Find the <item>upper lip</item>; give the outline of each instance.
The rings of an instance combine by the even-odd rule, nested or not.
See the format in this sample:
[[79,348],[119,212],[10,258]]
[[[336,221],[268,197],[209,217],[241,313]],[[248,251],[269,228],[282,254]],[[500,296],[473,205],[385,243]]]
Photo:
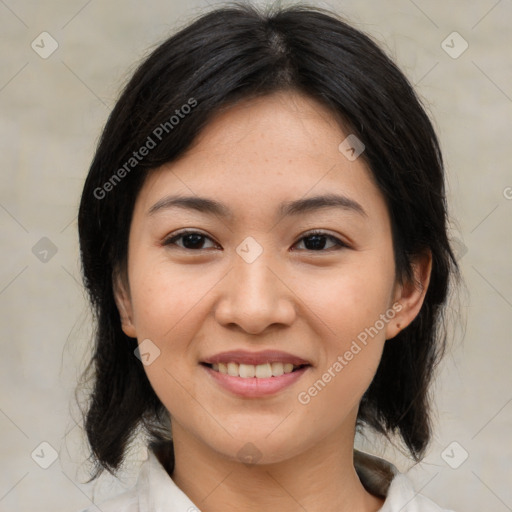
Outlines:
[[286,363],[290,363],[296,366],[305,365],[311,365],[308,361],[301,358],[295,355],[281,351],[273,350],[266,350],[257,352],[253,352],[244,350],[233,350],[216,354],[203,360],[202,362],[208,364],[228,363],[233,362],[241,364],[247,364],[256,365],[274,362]]

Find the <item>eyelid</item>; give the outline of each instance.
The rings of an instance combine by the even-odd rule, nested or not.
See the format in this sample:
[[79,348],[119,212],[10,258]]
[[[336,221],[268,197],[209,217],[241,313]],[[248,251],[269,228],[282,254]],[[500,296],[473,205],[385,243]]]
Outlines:
[[[174,240],[186,235],[191,234],[198,234],[210,240],[216,244],[219,245],[211,236],[196,228],[185,228],[174,232],[164,238],[161,244],[163,246],[171,245]],[[185,249],[181,247],[177,246],[180,249],[191,251],[193,251],[189,249]],[[200,249],[193,252],[199,252],[204,249]]]
[[[338,248],[338,250],[351,248],[350,244],[338,235],[333,234],[328,231],[320,229],[314,229],[303,233],[294,244],[295,245],[300,242],[305,238],[315,235],[319,235],[333,240]],[[307,250],[305,251],[312,253],[327,253],[332,252],[333,247],[329,250],[318,250],[320,251]]]

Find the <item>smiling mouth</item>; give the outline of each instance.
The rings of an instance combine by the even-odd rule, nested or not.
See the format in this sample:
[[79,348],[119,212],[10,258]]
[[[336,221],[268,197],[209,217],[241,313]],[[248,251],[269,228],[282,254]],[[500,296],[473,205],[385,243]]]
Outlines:
[[291,363],[271,362],[256,365],[248,364],[241,364],[234,362],[227,363],[212,363],[214,364],[201,363],[216,372],[234,377],[249,378],[266,378],[279,377],[285,374],[292,373],[300,369],[310,365],[309,364],[295,365]]

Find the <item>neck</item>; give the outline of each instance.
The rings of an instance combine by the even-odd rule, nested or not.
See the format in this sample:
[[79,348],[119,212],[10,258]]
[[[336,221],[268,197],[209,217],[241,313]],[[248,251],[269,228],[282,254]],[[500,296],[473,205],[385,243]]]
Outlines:
[[382,507],[383,500],[372,495],[364,488],[355,471],[353,460],[353,434],[341,440],[338,432],[324,439],[322,443],[287,460],[271,464],[248,464],[228,459],[199,441],[178,425],[173,425],[175,465],[171,477],[179,488],[204,512],[221,512],[275,510],[282,512],[332,512],[346,512],[356,510],[363,512],[376,512]]

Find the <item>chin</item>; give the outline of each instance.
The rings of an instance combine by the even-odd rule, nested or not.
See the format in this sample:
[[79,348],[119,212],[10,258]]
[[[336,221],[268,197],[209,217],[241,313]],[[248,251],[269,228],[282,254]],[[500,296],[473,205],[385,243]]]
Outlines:
[[209,447],[223,457],[234,462],[242,463],[248,466],[255,465],[275,464],[288,460],[300,454],[306,449],[303,445],[293,441],[299,439],[299,435],[284,431],[280,436],[273,433],[268,436],[265,434],[261,434],[262,430],[255,431],[254,426],[244,431],[237,431],[234,438],[225,438],[220,442],[216,442],[210,438],[208,441]]

